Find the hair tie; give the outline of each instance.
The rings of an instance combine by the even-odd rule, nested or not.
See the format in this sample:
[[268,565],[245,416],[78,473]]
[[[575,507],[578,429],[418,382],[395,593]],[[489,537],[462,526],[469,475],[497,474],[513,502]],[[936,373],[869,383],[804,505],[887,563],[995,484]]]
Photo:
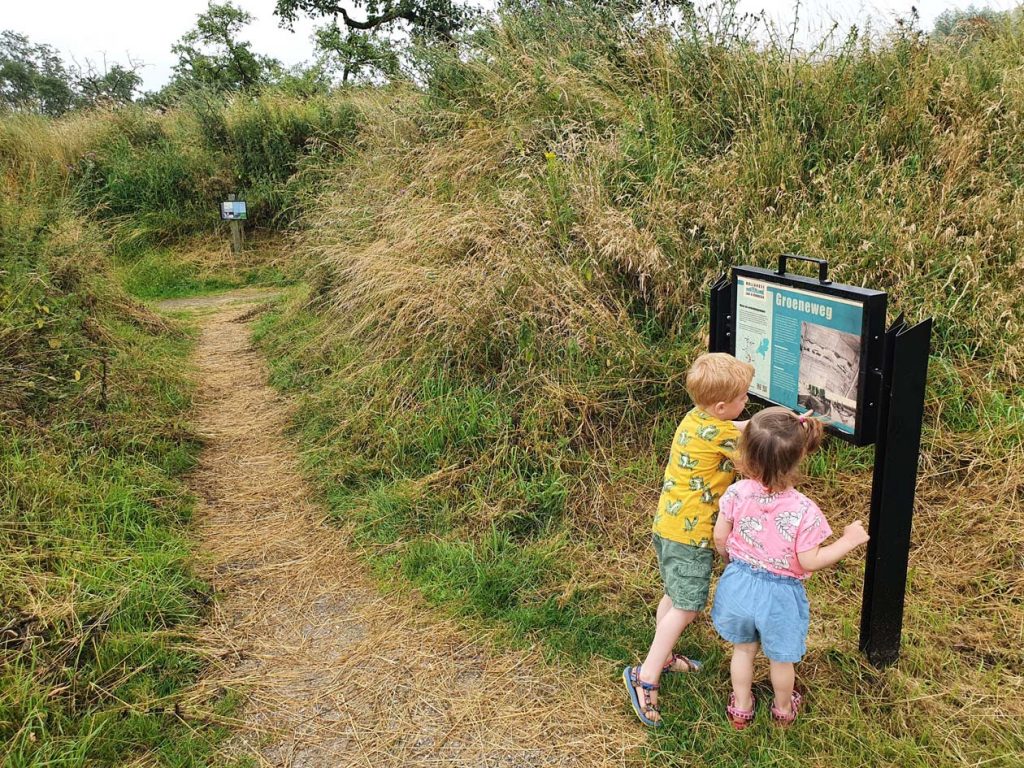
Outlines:
[[801,414],[797,416],[799,422],[802,426],[806,425],[806,416],[802,414]]

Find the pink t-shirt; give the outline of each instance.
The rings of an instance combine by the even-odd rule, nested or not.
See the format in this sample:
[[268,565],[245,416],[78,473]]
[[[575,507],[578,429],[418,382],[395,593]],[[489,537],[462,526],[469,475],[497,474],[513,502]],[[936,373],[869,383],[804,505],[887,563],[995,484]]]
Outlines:
[[773,573],[803,579],[811,575],[799,565],[797,553],[813,549],[831,536],[832,532],[819,507],[809,498],[792,488],[782,492],[771,494],[757,480],[745,479],[732,484],[722,496],[719,503],[719,513],[733,524],[727,542],[727,550],[730,556]]

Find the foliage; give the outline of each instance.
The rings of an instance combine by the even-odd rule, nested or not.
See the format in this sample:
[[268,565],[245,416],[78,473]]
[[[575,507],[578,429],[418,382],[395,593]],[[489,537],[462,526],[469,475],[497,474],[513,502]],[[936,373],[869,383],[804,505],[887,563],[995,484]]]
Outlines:
[[342,31],[336,23],[315,30],[314,40],[319,59],[327,72],[340,74],[342,83],[347,84],[350,80],[364,76],[372,79],[375,74],[388,79],[393,77],[399,72],[399,58],[393,42],[381,34],[374,32],[368,33],[355,30]]
[[177,477],[192,467],[200,444],[185,419],[192,400],[186,358],[188,336],[128,298],[114,283],[110,268],[111,247],[96,226],[78,216],[66,194],[68,169],[63,160],[73,136],[50,142],[40,120],[15,115],[0,123],[0,164],[6,183],[0,191],[0,448],[0,758],[4,766],[122,766],[141,760],[176,766],[208,765],[222,732],[207,720],[225,715],[230,702],[211,702],[210,712],[189,711],[185,694],[206,663],[196,651],[194,628],[206,611],[210,590],[190,571],[191,547],[187,534],[192,502]]
[[231,184],[222,154],[215,149],[182,141],[182,134],[188,127],[164,120],[141,108],[131,108],[93,118],[104,128],[94,137],[89,149],[72,166],[75,188],[83,204],[99,218],[108,222],[118,231],[117,239],[122,242],[152,240],[160,241],[213,227],[218,220],[216,201],[231,191]]
[[143,80],[134,67],[125,67],[116,63],[104,69],[102,73],[90,64],[77,76],[78,104],[86,106],[117,106],[131,103]]
[[987,7],[979,8],[972,4],[965,9],[953,8],[947,9],[937,16],[930,36],[937,41],[953,41],[960,42],[973,36],[989,34],[995,25],[1012,20],[1015,14],[1013,11],[997,11]]
[[0,108],[26,110],[52,116],[61,115],[73,105],[74,97],[70,74],[56,50],[48,45],[31,43],[27,37],[9,30],[5,30],[0,33]]
[[132,102],[142,80],[137,71],[138,65],[131,63],[127,66],[116,63],[103,67],[102,72],[88,60],[84,67],[75,66],[68,68],[52,46],[32,44],[25,36],[9,31],[0,32],[0,109],[59,116],[74,108],[105,107],[123,105]]
[[275,12],[285,23],[292,23],[301,15],[307,15],[313,18],[326,17],[333,18],[336,26],[339,17],[349,32],[395,31],[402,23],[413,36],[449,40],[479,14],[475,8],[458,0],[358,0],[351,4],[353,11],[361,11],[365,14],[364,18],[352,18],[346,5],[332,0],[277,0]]
[[[264,94],[219,94],[204,90],[192,91],[163,116],[138,106],[82,117],[75,125],[89,128],[88,142],[69,160],[75,189],[83,205],[112,228],[120,247],[214,231],[220,224],[216,204],[231,192],[249,201],[249,226],[266,228],[283,227],[295,220],[298,200],[306,184],[299,171],[314,165],[313,161],[351,152],[361,124],[358,108],[346,97],[301,93],[302,86],[295,82],[287,91],[281,87]],[[42,130],[55,134],[59,129],[52,125]]]
[[252,90],[263,86],[280,72],[281,64],[273,58],[254,53],[251,44],[239,39],[239,34],[244,27],[253,21],[252,15],[229,2],[218,4],[211,1],[205,12],[199,15],[195,27],[184,35],[171,49],[178,59],[170,89],[178,91],[205,88],[220,91]]

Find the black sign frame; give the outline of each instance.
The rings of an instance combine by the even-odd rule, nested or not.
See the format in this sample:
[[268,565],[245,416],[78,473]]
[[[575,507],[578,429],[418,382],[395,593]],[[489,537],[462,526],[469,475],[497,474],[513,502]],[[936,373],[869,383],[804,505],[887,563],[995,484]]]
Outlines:
[[[855,427],[852,433],[831,426],[827,428],[830,434],[858,446],[871,445],[877,438],[887,304],[887,292],[857,286],[834,283],[827,276],[828,262],[784,253],[780,258],[777,271],[753,266],[732,267],[730,279],[723,275],[712,289],[712,322],[711,347],[715,350],[736,354],[737,278],[746,277],[775,285],[855,302],[862,305],[861,350],[859,362]],[[819,267],[818,279],[786,272],[786,262],[791,259],[815,262]],[[784,405],[751,391],[750,398],[765,405]]]
[[[929,317],[911,326],[901,314],[888,329],[884,328],[888,297],[884,292],[833,283],[827,278],[828,261],[789,254],[780,255],[778,272],[750,266],[733,268],[731,278],[724,274],[711,287],[709,351],[735,353],[736,278],[742,275],[824,295],[864,302],[858,399],[857,427],[852,435],[839,429],[828,430],[841,439],[860,445],[875,444],[868,533],[870,538],[866,552],[859,647],[875,666],[888,666],[899,660],[914,505],[933,320]],[[788,258],[813,262],[819,266],[819,280],[788,274],[785,269]],[[772,402],[756,395],[754,399],[766,403]]]

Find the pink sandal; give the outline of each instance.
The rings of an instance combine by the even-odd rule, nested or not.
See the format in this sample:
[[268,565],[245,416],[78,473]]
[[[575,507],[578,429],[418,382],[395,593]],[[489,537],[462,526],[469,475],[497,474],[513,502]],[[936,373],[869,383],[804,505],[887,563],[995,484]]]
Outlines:
[[675,673],[681,671],[674,669],[676,662],[682,662],[686,668],[682,671],[686,673],[691,673],[700,671],[702,667],[702,662],[698,660],[689,658],[683,655],[673,653],[670,660],[663,666],[662,673]]
[[728,705],[726,709],[728,719],[732,726],[736,730],[743,730],[754,720],[756,700],[752,704],[750,709],[744,710],[735,706],[735,694],[730,694]]
[[772,717],[774,722],[784,727],[792,724],[797,718],[799,708],[802,702],[802,697],[800,693],[794,690],[791,699],[791,710],[789,714],[785,714],[773,704],[771,711]]

